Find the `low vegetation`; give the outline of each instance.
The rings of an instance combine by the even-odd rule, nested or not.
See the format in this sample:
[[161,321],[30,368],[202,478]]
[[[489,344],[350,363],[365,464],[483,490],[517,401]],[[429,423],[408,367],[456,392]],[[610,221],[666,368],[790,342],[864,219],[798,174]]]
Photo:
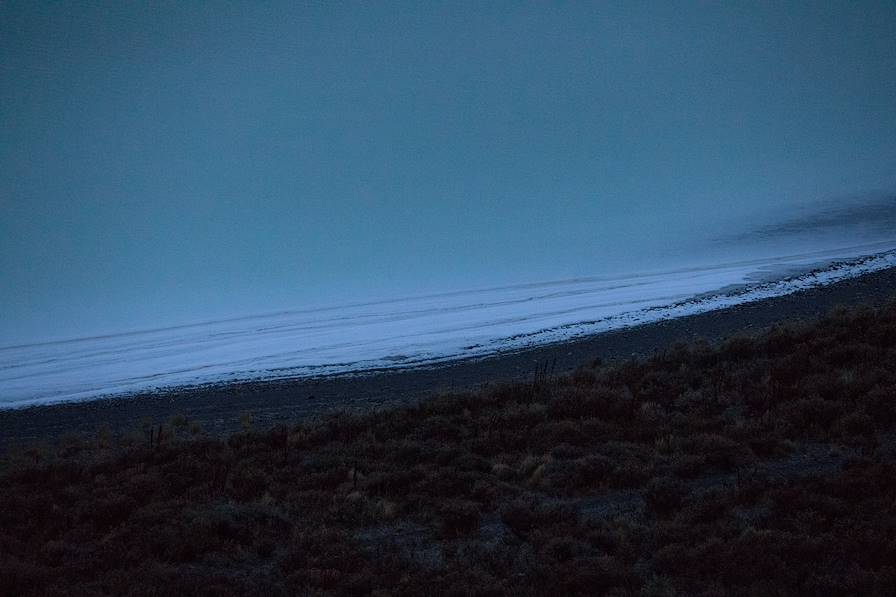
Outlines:
[[531,382],[436,398],[404,409],[341,415],[262,432],[254,431],[247,416],[244,431],[226,438],[209,437],[183,416],[118,438],[101,429],[94,438],[68,438],[6,455],[0,473],[0,595],[321,595],[325,594],[652,595],[896,595],[896,305],[874,311],[838,312],[812,326],[775,328],[759,338],[739,338],[718,346],[676,346],[647,360],[585,366],[569,375],[553,377],[546,366],[535,366]]

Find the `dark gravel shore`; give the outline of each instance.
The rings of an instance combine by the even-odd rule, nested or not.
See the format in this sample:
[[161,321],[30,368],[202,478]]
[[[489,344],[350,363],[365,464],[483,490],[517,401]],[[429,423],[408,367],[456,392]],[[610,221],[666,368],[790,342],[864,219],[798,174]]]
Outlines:
[[228,384],[159,394],[0,411],[0,449],[25,442],[51,441],[63,433],[94,433],[103,426],[115,432],[134,430],[149,418],[157,425],[178,414],[215,434],[240,429],[242,415],[249,413],[254,427],[261,429],[340,409],[365,409],[418,400],[432,394],[476,388],[484,384],[532,378],[536,365],[556,362],[556,372],[566,371],[599,357],[605,360],[650,354],[678,342],[689,342],[701,338],[714,343],[732,336],[757,333],[776,323],[818,318],[838,306],[877,306],[896,298],[896,268],[820,288],[712,312],[615,331],[583,339],[475,360],[462,361],[436,368],[382,372],[359,376]]

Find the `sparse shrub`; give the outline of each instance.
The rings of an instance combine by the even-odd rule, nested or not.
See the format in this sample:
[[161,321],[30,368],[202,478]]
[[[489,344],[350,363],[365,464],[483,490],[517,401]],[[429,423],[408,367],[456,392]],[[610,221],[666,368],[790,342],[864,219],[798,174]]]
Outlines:
[[241,502],[249,501],[260,497],[270,482],[262,467],[248,463],[244,464],[240,463],[234,469],[229,478],[229,495],[234,499]]
[[549,557],[560,562],[566,562],[575,558],[582,557],[589,555],[591,551],[590,546],[576,538],[568,536],[560,536],[549,540],[543,549],[543,553]]
[[792,433],[798,437],[810,436],[828,431],[832,426],[844,413],[845,407],[839,401],[825,400],[817,397],[799,400],[782,407],[778,415],[792,427]]
[[570,510],[562,507],[545,505],[530,499],[521,499],[510,503],[501,510],[501,518],[505,525],[518,536],[524,539],[540,528],[567,522],[574,522],[576,518],[575,514]]
[[479,508],[477,504],[466,500],[453,499],[447,501],[440,506],[439,510],[439,514],[441,521],[441,530],[444,535],[449,536],[465,535],[478,530],[480,517]]
[[611,473],[608,480],[610,486],[616,488],[635,488],[640,487],[649,479],[652,472],[650,464],[631,457],[627,457],[617,464]]
[[496,463],[492,469],[492,474],[493,474],[500,479],[505,481],[509,481],[515,478],[516,474],[515,470],[510,466],[506,464],[502,463]]
[[550,452],[551,457],[557,460],[569,460],[581,458],[585,455],[585,451],[581,448],[564,443],[553,448]]
[[722,471],[730,471],[755,461],[755,457],[748,446],[718,434],[698,434],[683,441],[682,448],[685,453],[699,457],[707,467]]
[[702,474],[708,468],[706,455],[702,454],[677,454],[672,462],[672,469],[675,475],[684,479],[693,479]]
[[678,594],[668,577],[652,575],[643,586],[640,593],[641,597],[674,597]]
[[[588,369],[578,368],[570,375],[570,380],[573,385],[591,388],[595,383],[597,378],[594,372]],[[599,364],[599,358],[598,361],[598,366]]]
[[97,432],[97,446],[102,449],[107,449],[111,447],[112,443],[112,433],[108,425],[102,425]]
[[129,496],[114,493],[110,495],[95,497],[92,501],[81,513],[81,519],[94,525],[97,529],[104,530],[117,526],[127,519],[137,506],[137,502]]
[[869,436],[875,433],[876,429],[875,421],[870,416],[863,412],[854,412],[844,415],[837,423],[837,427],[840,435],[847,437],[863,436],[861,437]]
[[368,492],[377,495],[394,496],[399,497],[410,492],[411,488],[423,478],[420,472],[414,469],[408,470],[395,470],[371,473],[366,480],[364,484]]
[[865,396],[863,401],[865,410],[881,428],[890,428],[896,424],[896,386],[883,387],[879,385],[869,390]]
[[644,500],[650,510],[658,517],[663,518],[667,517],[676,511],[680,506],[685,494],[684,486],[676,480],[671,478],[659,478],[651,481],[644,491]]
[[596,488],[607,483],[610,473],[616,469],[616,465],[609,459],[600,455],[592,455],[572,460],[559,460],[554,458],[547,462],[541,472],[536,483],[541,487],[545,489],[564,492],[579,491],[589,488]]
[[563,442],[573,446],[586,446],[590,439],[583,433],[580,425],[570,420],[547,420],[541,422],[532,429],[530,443],[535,451],[546,452]]
[[721,350],[723,356],[730,360],[739,361],[751,358],[755,353],[756,349],[755,342],[752,338],[746,337],[737,337],[729,340],[724,344]]

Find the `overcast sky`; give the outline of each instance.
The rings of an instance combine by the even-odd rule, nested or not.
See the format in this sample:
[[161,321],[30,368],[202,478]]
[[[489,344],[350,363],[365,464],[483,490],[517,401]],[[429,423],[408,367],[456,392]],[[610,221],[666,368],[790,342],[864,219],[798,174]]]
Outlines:
[[700,254],[698,240],[793,206],[896,187],[896,2],[392,3],[112,3],[4,1],[0,11],[0,345],[156,326],[309,305],[674,265]]

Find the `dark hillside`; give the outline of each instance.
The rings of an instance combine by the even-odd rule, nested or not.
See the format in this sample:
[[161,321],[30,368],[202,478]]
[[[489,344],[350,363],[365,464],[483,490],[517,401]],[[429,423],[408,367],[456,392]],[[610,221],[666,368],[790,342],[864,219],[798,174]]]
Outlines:
[[896,304],[878,310],[840,311],[817,323],[776,328],[761,337],[731,340],[719,347],[676,345],[646,360],[604,366],[594,362],[568,375],[554,376],[546,363],[527,382],[435,398],[412,406],[360,415],[346,414],[256,433],[247,418],[244,431],[220,440],[182,417],[147,425],[118,441],[105,432],[88,441],[73,437],[7,455],[0,476],[0,593],[9,595],[462,594],[770,595],[896,595]]

